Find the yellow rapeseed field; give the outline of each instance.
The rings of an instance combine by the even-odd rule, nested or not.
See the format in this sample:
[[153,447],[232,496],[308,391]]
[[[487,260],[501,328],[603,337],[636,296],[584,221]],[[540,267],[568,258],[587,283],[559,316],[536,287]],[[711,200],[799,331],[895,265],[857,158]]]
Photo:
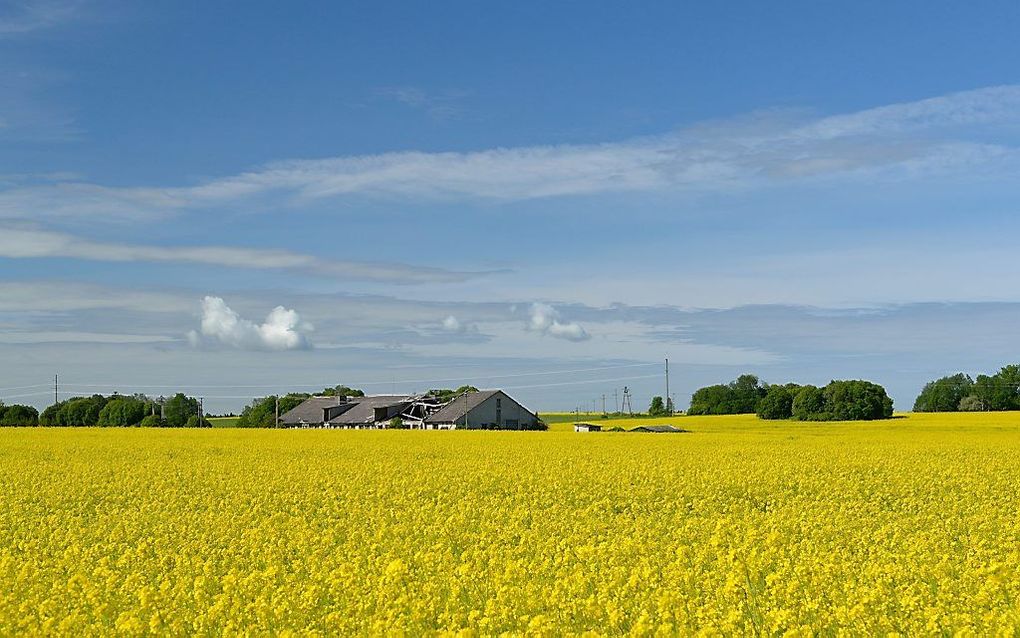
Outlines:
[[326,635],[399,633],[672,635],[679,634],[1011,634],[1020,629],[1020,415],[914,416],[871,424],[762,423],[751,417],[673,418],[692,433],[675,435],[476,432],[6,429],[0,435],[0,635],[315,633]]

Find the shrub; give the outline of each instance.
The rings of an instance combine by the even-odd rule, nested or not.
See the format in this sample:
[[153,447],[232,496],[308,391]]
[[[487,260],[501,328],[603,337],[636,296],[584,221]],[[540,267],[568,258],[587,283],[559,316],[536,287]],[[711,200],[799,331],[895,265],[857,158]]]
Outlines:
[[982,400],[977,395],[970,395],[963,398],[960,402],[958,408],[961,411],[970,412],[983,411],[985,410],[985,406]]
[[860,380],[851,380],[847,381],[831,381],[824,390],[826,411],[831,415],[831,419],[843,421],[854,420],[870,420],[888,418],[893,415],[893,402],[883,387],[872,382]]
[[140,424],[141,427],[163,427],[163,422],[159,416],[160,415],[150,414],[143,418]]

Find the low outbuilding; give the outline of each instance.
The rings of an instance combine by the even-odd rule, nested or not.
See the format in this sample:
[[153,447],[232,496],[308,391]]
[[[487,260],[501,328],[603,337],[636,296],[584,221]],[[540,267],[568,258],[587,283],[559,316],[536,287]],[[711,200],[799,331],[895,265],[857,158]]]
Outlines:
[[601,432],[602,430],[601,425],[599,425],[588,423],[574,423],[574,432]]
[[671,425],[642,425],[629,430],[629,432],[667,433],[683,433],[690,431],[678,428]]

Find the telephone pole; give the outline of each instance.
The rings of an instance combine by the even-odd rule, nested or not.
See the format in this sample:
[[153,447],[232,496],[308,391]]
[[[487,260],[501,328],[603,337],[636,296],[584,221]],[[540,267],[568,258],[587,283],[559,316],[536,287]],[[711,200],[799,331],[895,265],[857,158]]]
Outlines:
[[602,393],[602,411],[603,415],[606,415],[606,395]]
[[669,362],[667,357],[665,360],[665,393],[667,405],[667,409],[670,417],[673,413],[673,407],[671,403],[670,397],[669,386]]
[[618,389],[614,388],[613,392],[615,409],[615,413],[618,414],[620,413],[620,409]]

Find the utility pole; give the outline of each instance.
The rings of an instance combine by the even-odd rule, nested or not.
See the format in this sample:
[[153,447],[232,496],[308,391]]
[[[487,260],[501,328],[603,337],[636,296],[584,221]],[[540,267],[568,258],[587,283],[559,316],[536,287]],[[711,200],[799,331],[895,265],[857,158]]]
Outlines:
[[667,409],[670,417],[673,413],[672,405],[670,401],[669,382],[669,362],[667,357],[665,360],[665,390],[666,400],[668,404]]
[[275,413],[274,428],[279,426],[279,394],[275,398]]
[[620,413],[620,407],[619,400],[618,389],[614,388],[613,392],[615,408],[615,413],[618,414]]
[[203,427],[204,419],[204,397],[199,397],[199,422],[198,420],[199,427]]
[[606,395],[602,393],[602,411],[603,415],[606,415]]

